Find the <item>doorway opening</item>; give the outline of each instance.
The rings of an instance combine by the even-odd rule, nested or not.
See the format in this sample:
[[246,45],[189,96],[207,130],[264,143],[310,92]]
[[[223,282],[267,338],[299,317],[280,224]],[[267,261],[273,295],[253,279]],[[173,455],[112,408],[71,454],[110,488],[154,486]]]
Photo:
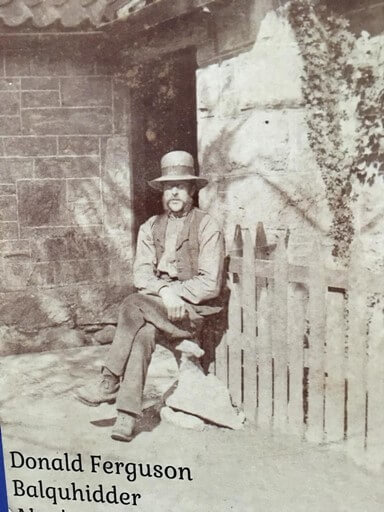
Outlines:
[[135,223],[135,235],[142,223],[151,216],[162,212],[161,193],[155,191],[146,182],[160,176],[160,159],[166,153],[173,150],[184,150],[190,152],[194,157],[197,166],[197,132],[196,109],[196,57],[194,49],[187,49],[172,54],[168,54],[160,59],[142,66],[140,74],[140,86],[132,90],[131,97],[131,142],[133,173],[132,179],[133,191],[133,204]]

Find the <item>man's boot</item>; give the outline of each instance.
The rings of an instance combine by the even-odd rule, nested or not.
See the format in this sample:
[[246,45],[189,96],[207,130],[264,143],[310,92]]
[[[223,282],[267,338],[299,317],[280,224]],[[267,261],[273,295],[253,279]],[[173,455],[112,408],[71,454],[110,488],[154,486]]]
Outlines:
[[75,394],[75,398],[86,405],[96,407],[103,403],[107,403],[111,404],[115,403],[117,394],[120,386],[120,378],[112,373],[107,368],[103,368],[101,380],[83,386],[76,390]]
[[131,441],[133,437],[134,428],[136,419],[135,415],[119,411],[118,413],[115,424],[112,431],[111,437],[115,440],[127,442]]

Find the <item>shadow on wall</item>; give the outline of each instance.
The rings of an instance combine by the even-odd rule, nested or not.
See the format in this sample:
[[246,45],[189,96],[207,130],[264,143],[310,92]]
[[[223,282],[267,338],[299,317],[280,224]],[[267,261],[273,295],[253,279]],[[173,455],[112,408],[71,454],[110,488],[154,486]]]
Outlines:
[[[112,137],[105,142],[104,154],[100,161],[102,172],[97,177],[27,181],[17,182],[18,199],[25,199],[19,212],[21,239],[0,242],[1,255],[0,324],[0,355],[68,348],[88,344],[106,343],[112,341],[118,305],[129,292],[133,290],[131,268],[133,255],[132,244],[132,211],[130,199],[130,169],[127,138],[123,137]],[[56,187],[52,190],[52,181]],[[26,188],[32,186],[26,194]]]

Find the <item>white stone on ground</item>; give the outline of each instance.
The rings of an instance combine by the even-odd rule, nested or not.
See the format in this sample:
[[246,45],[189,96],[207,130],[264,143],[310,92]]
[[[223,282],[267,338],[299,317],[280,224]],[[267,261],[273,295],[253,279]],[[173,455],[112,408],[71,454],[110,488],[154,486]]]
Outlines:
[[179,427],[190,429],[198,431],[203,431],[206,426],[203,420],[197,417],[183,412],[179,412],[175,411],[169,407],[163,407],[160,411],[160,415],[162,420]]

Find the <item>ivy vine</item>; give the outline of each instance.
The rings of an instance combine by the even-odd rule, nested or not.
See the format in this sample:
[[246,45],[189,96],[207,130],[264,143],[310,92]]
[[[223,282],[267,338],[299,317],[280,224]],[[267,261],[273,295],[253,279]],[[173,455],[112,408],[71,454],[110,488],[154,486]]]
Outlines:
[[[372,185],[379,175],[384,172],[383,146],[381,142],[383,130],[383,68],[379,53],[373,52],[367,33],[358,39],[348,28],[348,23],[343,17],[333,14],[317,0],[291,0],[287,7],[287,16],[295,34],[304,63],[303,94],[307,117],[309,143],[313,151],[325,185],[328,204],[332,214],[332,221],[330,235],[334,241],[333,255],[347,262],[350,255],[350,246],[355,234],[355,226],[352,203],[356,198],[356,179],[361,184]],[[354,129],[351,137],[351,124]]]

